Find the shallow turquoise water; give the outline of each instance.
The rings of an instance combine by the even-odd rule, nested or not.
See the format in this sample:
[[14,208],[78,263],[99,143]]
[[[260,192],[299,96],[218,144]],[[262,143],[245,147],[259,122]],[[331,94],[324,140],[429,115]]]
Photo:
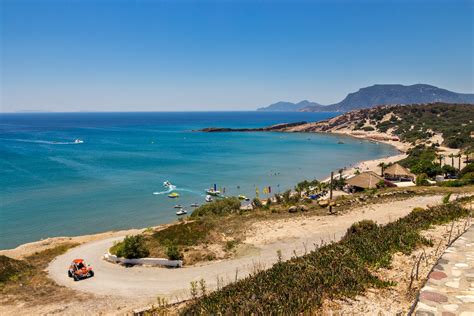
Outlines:
[[[273,193],[290,188],[299,180],[325,177],[330,172],[359,161],[393,154],[397,151],[389,146],[343,137],[344,144],[336,144],[342,137],[333,135],[266,133],[201,133],[191,131],[208,126],[230,127],[254,127],[283,122],[320,120],[335,115],[334,113],[273,113],[251,112],[189,112],[185,113],[144,113],[0,114],[0,249],[11,248],[23,243],[54,236],[75,235],[136,227],[144,227],[175,220],[173,205],[178,203],[187,206],[192,203],[203,203],[205,189],[216,183],[219,188],[225,188],[227,195],[245,194],[253,198],[256,187],[271,186]],[[162,182],[169,179],[176,187],[181,196],[178,200],[169,199],[166,194],[156,195],[151,193],[164,190]],[[72,144],[78,138],[84,140],[84,144]]]

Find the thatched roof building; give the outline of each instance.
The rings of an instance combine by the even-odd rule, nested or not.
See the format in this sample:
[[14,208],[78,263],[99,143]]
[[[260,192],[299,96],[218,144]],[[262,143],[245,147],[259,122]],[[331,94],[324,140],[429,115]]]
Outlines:
[[346,180],[346,184],[354,188],[359,189],[372,189],[377,188],[377,186],[380,182],[384,182],[386,186],[394,186],[392,183],[384,179],[375,173],[371,171],[367,171],[354,176]]
[[414,179],[415,175],[410,172],[410,171],[399,164],[397,163],[396,163],[386,168],[383,173],[385,178],[395,179],[404,178]]

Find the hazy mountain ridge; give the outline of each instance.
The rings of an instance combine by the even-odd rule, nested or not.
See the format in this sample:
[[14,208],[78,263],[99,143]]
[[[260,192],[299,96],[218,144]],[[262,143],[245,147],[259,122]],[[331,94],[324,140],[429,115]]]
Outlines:
[[282,112],[293,111],[298,111],[304,108],[324,108],[324,106],[315,102],[311,102],[307,100],[304,100],[297,103],[282,101],[272,104],[266,107],[262,107],[257,109],[257,111],[278,111]]
[[[312,103],[308,101],[303,101],[296,104],[289,102],[283,102],[292,106],[282,107],[279,111],[284,111],[283,108],[287,111],[316,112],[328,111],[333,112],[345,112],[357,109],[370,108],[380,105],[409,104],[424,104],[437,102],[465,104],[474,104],[474,94],[457,93],[430,85],[424,84],[418,84],[406,86],[399,84],[378,84],[360,89],[357,92],[349,93],[341,102],[325,106],[318,104],[310,104],[300,107],[303,102]],[[275,111],[279,102],[257,110],[261,111]]]

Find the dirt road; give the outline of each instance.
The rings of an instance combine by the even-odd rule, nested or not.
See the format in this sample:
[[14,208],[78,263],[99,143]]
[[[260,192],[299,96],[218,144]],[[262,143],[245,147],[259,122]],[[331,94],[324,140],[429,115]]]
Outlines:
[[[124,237],[109,238],[88,243],[72,249],[65,254],[58,257],[50,263],[48,269],[50,277],[60,284],[78,290],[97,294],[117,297],[138,298],[150,297],[155,298],[159,295],[167,298],[171,301],[181,300],[189,297],[190,281],[204,279],[209,288],[216,288],[218,278],[227,283],[247,275],[260,268],[269,268],[277,259],[276,251],[281,250],[284,259],[290,258],[295,250],[299,255],[314,248],[313,244],[318,244],[323,241],[339,240],[352,223],[365,219],[370,219],[382,224],[392,221],[407,214],[415,207],[423,207],[437,204],[441,201],[442,195],[416,197],[401,201],[359,207],[347,214],[339,216],[309,217],[299,217],[294,219],[263,222],[256,224],[244,242],[250,246],[252,250],[234,259],[211,262],[197,266],[174,269],[150,267],[137,267],[128,268],[104,261],[101,257],[114,242]],[[67,267],[73,258],[84,258],[93,268],[95,272],[95,278],[75,282],[67,276]]]

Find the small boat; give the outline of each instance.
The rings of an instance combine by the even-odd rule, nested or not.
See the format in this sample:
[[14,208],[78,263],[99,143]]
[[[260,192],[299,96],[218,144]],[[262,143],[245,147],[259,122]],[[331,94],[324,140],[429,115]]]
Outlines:
[[163,182],[163,186],[166,187],[170,187],[172,185],[170,181],[167,180]]
[[337,144],[344,144],[344,142],[340,141],[339,140]]
[[170,198],[178,198],[179,196],[179,194],[175,192],[172,193],[167,196]]
[[175,205],[174,208],[179,209],[183,208],[182,205],[178,204],[179,205]]
[[75,139],[74,143],[76,144],[80,144],[85,142],[84,141],[80,139]]
[[240,195],[238,196],[239,200],[247,200],[248,198],[244,195]]
[[181,210],[176,211],[176,215],[179,216],[187,214],[187,210],[183,209],[179,209]]
[[199,204],[195,203],[194,203],[189,206],[193,207],[199,207]]
[[213,188],[206,190],[206,193],[209,195],[213,196],[217,196],[221,194],[222,193],[218,190],[212,189]]
[[211,196],[209,195],[207,195],[205,199],[206,202],[212,202],[213,201]]

